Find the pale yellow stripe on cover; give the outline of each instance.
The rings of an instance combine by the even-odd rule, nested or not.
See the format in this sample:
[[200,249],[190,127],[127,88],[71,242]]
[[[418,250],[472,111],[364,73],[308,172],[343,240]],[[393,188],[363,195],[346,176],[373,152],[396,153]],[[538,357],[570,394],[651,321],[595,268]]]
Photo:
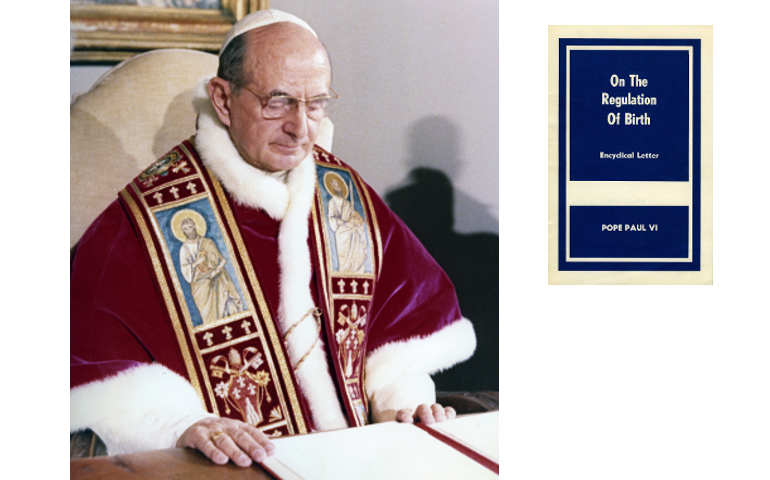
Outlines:
[[649,182],[627,181],[606,182],[602,181],[573,181],[567,183],[567,205],[690,205],[692,198],[691,184],[687,182]]

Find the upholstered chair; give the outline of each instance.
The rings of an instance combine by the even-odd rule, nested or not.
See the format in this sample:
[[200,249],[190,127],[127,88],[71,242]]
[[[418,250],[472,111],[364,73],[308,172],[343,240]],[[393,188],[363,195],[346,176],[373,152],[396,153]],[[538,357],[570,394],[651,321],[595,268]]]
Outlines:
[[[74,246],[91,222],[116,198],[117,192],[146,167],[180,142],[194,134],[196,117],[192,102],[194,93],[201,80],[216,75],[218,61],[216,55],[199,51],[179,49],[161,49],[140,54],[119,64],[104,74],[88,92],[78,97],[71,105],[70,132],[71,154],[70,205],[71,222],[70,247]],[[317,144],[331,151],[333,127],[331,122],[325,119]]]

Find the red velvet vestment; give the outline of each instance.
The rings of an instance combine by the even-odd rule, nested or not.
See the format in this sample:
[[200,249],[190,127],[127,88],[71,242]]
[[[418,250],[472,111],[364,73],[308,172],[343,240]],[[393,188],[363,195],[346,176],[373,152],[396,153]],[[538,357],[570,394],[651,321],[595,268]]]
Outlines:
[[[76,387],[105,378],[127,369],[152,362],[161,364],[183,377],[187,376],[185,365],[147,254],[125,204],[116,200],[94,222],[79,242],[71,272],[71,386]],[[374,352],[382,352],[394,345],[408,346],[409,340],[426,339],[461,319],[454,290],[448,278],[408,229],[387,207],[370,186],[363,184],[373,208],[382,243],[380,269],[364,330],[367,359]],[[279,232],[281,224],[261,210],[240,204],[228,193],[227,202],[233,214],[259,282],[272,318],[278,318],[281,271],[279,263]],[[318,264],[313,260],[310,289],[315,305],[323,305],[322,290],[319,286]],[[312,426],[308,405],[313,400],[300,390],[300,400],[306,421]],[[427,363],[438,368],[446,368],[460,359],[450,353],[448,363],[442,360]],[[331,353],[327,347],[328,370],[333,373]],[[340,396],[340,375],[334,376]],[[439,346],[451,351],[451,342]],[[313,238],[310,234],[307,240],[312,250]],[[412,350],[422,349],[418,342]]]

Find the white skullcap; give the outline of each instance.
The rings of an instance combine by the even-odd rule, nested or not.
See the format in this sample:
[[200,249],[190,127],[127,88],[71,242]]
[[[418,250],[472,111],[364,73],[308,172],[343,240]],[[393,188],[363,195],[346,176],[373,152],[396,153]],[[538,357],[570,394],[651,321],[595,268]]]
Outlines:
[[289,22],[300,26],[310,31],[313,35],[317,37],[317,35],[311,27],[306,22],[294,15],[279,10],[271,9],[266,10],[260,10],[252,13],[244,17],[236,23],[233,26],[226,36],[223,44],[220,50],[220,55],[231,41],[236,37],[248,31],[275,23],[284,22]]

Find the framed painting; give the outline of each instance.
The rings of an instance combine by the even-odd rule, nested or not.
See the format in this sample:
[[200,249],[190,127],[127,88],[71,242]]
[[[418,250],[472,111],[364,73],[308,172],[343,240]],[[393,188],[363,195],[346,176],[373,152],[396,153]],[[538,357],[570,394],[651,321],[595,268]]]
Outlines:
[[227,32],[235,21],[254,11],[269,8],[269,0],[70,0],[70,19],[72,50],[70,63],[88,63],[121,61],[144,51],[161,48],[183,48],[217,52]]

